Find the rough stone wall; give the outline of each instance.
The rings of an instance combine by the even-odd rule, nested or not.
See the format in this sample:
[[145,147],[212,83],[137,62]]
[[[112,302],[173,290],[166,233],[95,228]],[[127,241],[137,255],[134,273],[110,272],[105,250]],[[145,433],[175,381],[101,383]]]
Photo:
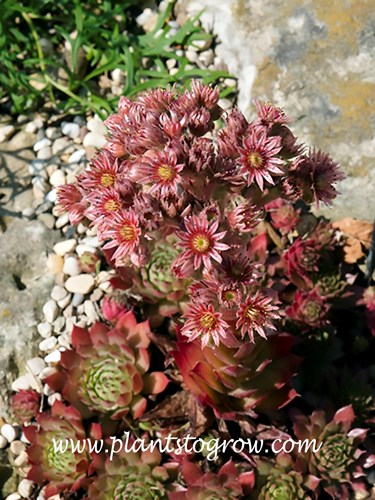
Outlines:
[[203,21],[206,26],[211,26],[222,42],[218,52],[228,65],[228,69],[239,78],[240,95],[238,105],[251,116],[253,97],[269,100],[283,107],[287,114],[295,118],[292,128],[300,139],[327,152],[344,167],[348,178],[338,186],[342,194],[336,201],[333,209],[323,210],[324,214],[334,218],[350,215],[370,220],[375,216],[375,13],[373,0],[220,0],[204,0],[198,1],[182,0],[190,13],[206,8]]

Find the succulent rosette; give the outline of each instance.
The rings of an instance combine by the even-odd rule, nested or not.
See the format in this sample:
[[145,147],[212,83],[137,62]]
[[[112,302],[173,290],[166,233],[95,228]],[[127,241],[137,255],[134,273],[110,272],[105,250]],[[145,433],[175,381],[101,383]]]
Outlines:
[[366,437],[367,429],[352,428],[355,417],[351,404],[338,410],[331,421],[323,411],[314,411],[310,418],[297,411],[292,412],[294,434],[299,440],[311,440],[315,439],[317,443],[322,445],[316,453],[311,451],[299,453],[296,459],[296,470],[305,470],[320,478],[320,487],[327,491],[333,498],[339,498],[348,499],[353,492],[367,491],[364,468],[372,466],[375,462],[373,457],[359,447]]
[[55,401],[50,412],[39,413],[37,417],[37,425],[32,424],[22,427],[25,435],[31,444],[27,450],[29,462],[31,466],[27,478],[41,485],[47,483],[45,494],[48,498],[62,491],[68,491],[73,492],[88,484],[89,479],[91,458],[87,452],[73,451],[68,445],[64,452],[56,450],[54,446],[60,442],[64,446],[70,439],[74,443],[83,442],[87,437],[80,413],[72,406],[67,406],[59,401]]
[[109,415],[113,419],[120,419],[129,413],[135,418],[139,418],[146,409],[147,401],[143,394],[155,394],[163,391],[168,383],[167,377],[161,372],[147,373],[150,365],[150,361],[148,349],[150,342],[148,335],[150,331],[148,321],[138,323],[132,311],[128,311],[118,319],[113,329],[102,323],[97,323],[88,331],[75,325],[72,332],[72,345],[74,350],[65,350],[61,356],[61,370],[45,379],[49,385],[57,390],[61,390],[64,397],[73,404],[79,402],[92,411]]
[[231,459],[226,463],[215,473],[209,471],[203,472],[199,466],[187,460],[183,461],[182,474],[187,487],[175,492],[169,493],[168,500],[221,500],[225,498],[232,500],[243,498],[252,490],[254,479],[253,471],[240,473]]
[[306,292],[297,289],[292,305],[287,308],[285,312],[290,319],[302,323],[311,327],[319,327],[327,324],[327,313],[329,310],[329,306],[324,298],[315,290]]
[[261,412],[269,412],[280,408],[292,400],[297,394],[292,385],[292,378],[300,361],[298,357],[291,352],[293,344],[293,337],[287,334],[271,335],[267,340],[259,338],[255,344],[248,343],[238,348],[232,348],[222,345],[214,349],[208,347],[202,348],[198,342],[188,342],[180,335],[173,355],[182,375],[185,385],[197,398],[202,404],[210,406],[218,417],[230,419],[235,419],[245,415],[253,415],[255,410]]
[[139,452],[129,451],[122,451],[114,456],[111,461],[109,458],[97,461],[95,468],[97,476],[89,486],[87,500],[91,499],[100,500],[166,500],[168,484],[174,476],[174,470],[166,466],[160,465],[161,459],[160,453],[155,449],[152,451]]
[[295,464],[292,457],[288,454],[282,452],[276,456],[274,460],[256,459],[256,482],[254,490],[255,498],[262,500],[282,500],[316,498],[315,493],[320,481],[318,478],[312,475],[305,474],[299,470],[295,470]]
[[11,399],[11,407],[14,415],[19,422],[24,423],[34,418],[38,414],[40,405],[40,396],[36,391],[32,390],[21,390],[13,395]]

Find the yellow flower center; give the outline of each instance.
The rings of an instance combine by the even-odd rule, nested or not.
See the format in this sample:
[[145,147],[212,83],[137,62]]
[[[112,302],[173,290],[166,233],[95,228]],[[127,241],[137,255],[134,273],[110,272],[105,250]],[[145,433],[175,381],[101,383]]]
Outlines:
[[119,232],[122,239],[126,241],[130,241],[136,239],[137,235],[136,228],[133,226],[128,225],[124,225],[120,230]]
[[215,316],[211,313],[207,312],[200,318],[200,322],[203,328],[210,331],[213,329],[216,324],[216,320]]
[[250,152],[247,159],[248,159],[248,162],[249,166],[256,169],[261,168],[264,166],[264,159],[260,153],[256,152]]
[[175,171],[173,167],[167,164],[163,164],[158,167],[158,175],[162,181],[163,181],[167,182],[172,180],[173,179],[175,175]]
[[245,317],[250,319],[251,320],[255,319],[258,315],[258,311],[254,308],[250,306],[246,307],[244,314]]
[[100,180],[100,184],[104,187],[110,187],[114,184],[115,178],[113,174],[107,173],[103,173]]
[[206,251],[210,248],[210,240],[206,235],[202,234],[199,234],[194,237],[192,241],[192,245],[194,249],[195,250],[201,253],[205,252]]
[[105,202],[104,207],[105,210],[110,212],[118,210],[120,207],[120,203],[115,200],[111,199],[113,200],[107,200],[109,201]]

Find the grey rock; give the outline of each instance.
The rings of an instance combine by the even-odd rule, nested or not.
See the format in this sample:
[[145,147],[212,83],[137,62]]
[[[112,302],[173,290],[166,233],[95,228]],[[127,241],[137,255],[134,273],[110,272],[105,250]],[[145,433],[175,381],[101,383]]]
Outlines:
[[42,306],[48,298],[53,282],[53,276],[46,272],[47,252],[57,239],[54,232],[49,230],[38,220],[30,221],[19,219],[12,219],[7,229],[0,237],[0,287],[1,291],[0,314],[0,415],[9,419],[9,400],[12,382],[22,373],[26,372],[25,363],[37,353],[37,326],[42,316]]
[[328,2],[321,0],[310,2],[271,0],[178,0],[176,8],[193,15],[204,9],[201,21],[206,28],[212,28],[220,41],[215,50],[216,55],[226,62],[229,72],[238,78],[239,93],[238,106],[249,119],[256,115],[252,99],[268,100],[283,108],[286,114],[294,119],[290,127],[300,141],[329,153],[335,161],[341,164],[348,178],[338,185],[338,189],[342,194],[336,198],[332,208],[321,209],[319,213],[334,219],[349,215],[372,221],[375,211],[375,142],[374,138],[375,120],[374,107],[370,105],[375,94],[375,54],[374,31],[375,15],[364,0],[347,3],[344,10],[340,1]]

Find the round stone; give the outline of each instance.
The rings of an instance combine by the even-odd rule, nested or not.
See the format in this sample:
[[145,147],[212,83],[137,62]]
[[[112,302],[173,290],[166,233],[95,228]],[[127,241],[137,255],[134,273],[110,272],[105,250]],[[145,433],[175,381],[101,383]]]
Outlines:
[[24,443],[20,440],[14,440],[10,445],[10,450],[14,455],[18,455],[23,451],[26,449],[25,443]]
[[59,169],[60,170],[55,170],[51,175],[49,179],[50,184],[54,187],[56,187],[67,184],[66,183],[66,179],[65,175],[63,171]]
[[[28,463],[28,456],[26,451],[23,451],[19,456],[15,458],[14,463],[17,467],[20,467]],[[17,499],[21,497],[19,496],[18,496]],[[15,497],[14,499],[11,500],[15,500]]]
[[70,276],[75,276],[80,275],[81,271],[78,260],[74,257],[67,257],[64,263],[63,270],[64,274],[66,274]]
[[57,274],[62,271],[64,263],[63,257],[56,254],[51,254],[48,256],[47,263],[47,269],[53,274]]
[[60,309],[65,309],[69,304],[71,300],[71,294],[67,294],[67,296],[63,299],[59,300],[57,303]]
[[15,492],[16,493],[13,493],[7,496],[5,500],[19,500],[21,499],[21,495],[19,493]]
[[39,357],[35,357],[27,361],[27,365],[31,372],[35,375],[39,375],[46,366],[46,365],[43,359]]
[[60,350],[56,349],[47,355],[44,359],[46,363],[56,363],[60,361],[61,354]]
[[100,119],[94,118],[92,118],[87,121],[87,129],[91,132],[92,132],[103,135],[103,136],[107,134],[107,129],[104,123]]
[[55,301],[53,300],[49,300],[44,304],[43,308],[43,312],[45,319],[48,323],[52,323],[56,318],[58,314],[58,307]]
[[57,221],[56,219],[55,227],[58,229],[60,229],[65,226],[69,223],[69,217],[68,213],[65,213],[58,217]]
[[1,428],[1,435],[10,443],[16,439],[18,434],[16,430],[12,425],[8,424],[4,424]]
[[47,338],[51,336],[52,332],[52,326],[50,323],[44,322],[43,323],[39,323],[37,326],[38,333],[44,338]]
[[50,147],[44,147],[38,151],[37,154],[37,158],[41,160],[46,160],[52,157],[52,151]]
[[[92,291],[95,285],[95,281],[92,275],[86,274],[80,274],[80,275],[69,277],[65,285],[66,288],[69,292],[82,294],[84,295]],[[74,301],[74,296],[73,299]]]
[[78,124],[77,123],[69,122],[63,122],[61,126],[61,130],[64,135],[70,137],[68,138],[74,139],[78,137],[80,132],[80,128]]
[[68,292],[62,287],[56,285],[52,290],[51,294],[52,300],[53,298],[56,302],[57,301],[64,299],[68,294]]
[[22,479],[19,484],[18,487],[18,493],[24,498],[30,498],[30,496],[32,492],[34,487],[34,483],[31,481],[27,479]]
[[71,252],[76,248],[77,244],[76,239],[72,238],[56,243],[53,248],[55,253],[60,256],[64,256],[67,253]]
[[107,140],[103,135],[95,132],[88,132],[85,136],[83,140],[83,146],[86,148],[91,146],[99,149],[103,147],[106,144]]
[[42,351],[48,351],[52,349],[56,346],[57,342],[57,341],[56,337],[52,336],[46,339],[45,339],[39,343],[39,349]]
[[12,383],[11,387],[13,391],[17,392],[21,390],[26,390],[33,389],[39,392],[40,390],[38,383],[33,375],[29,373],[27,373],[19,377]]

